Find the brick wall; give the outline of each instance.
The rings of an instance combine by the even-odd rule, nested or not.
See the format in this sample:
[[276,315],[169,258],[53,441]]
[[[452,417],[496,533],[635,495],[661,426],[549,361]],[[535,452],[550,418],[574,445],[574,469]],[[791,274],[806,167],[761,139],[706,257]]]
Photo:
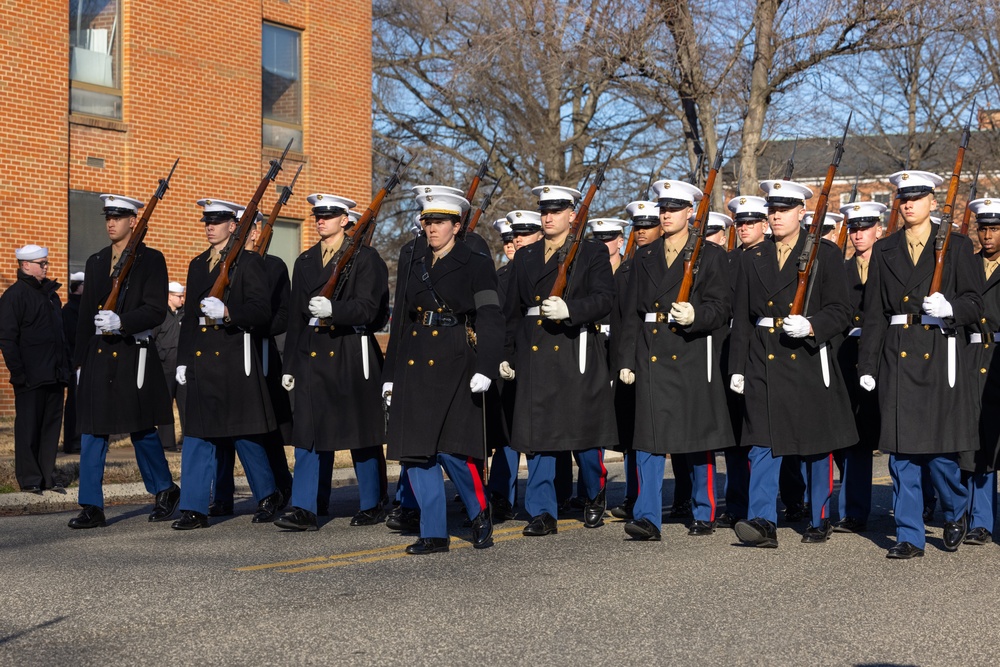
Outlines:
[[[66,0],[7,0],[0,18],[0,113],[6,166],[0,173],[0,290],[15,280],[14,249],[30,242],[50,247],[50,277],[66,284],[68,241],[68,189],[118,193],[148,200],[177,157],[181,159],[166,197],[158,205],[145,241],[165,254],[171,279],[184,282],[189,259],[206,248],[197,199],[206,196],[246,203],[276,152],[261,148],[261,23],[267,21],[302,30],[303,154],[290,154],[276,183],[288,183],[299,164],[305,164],[293,195],[281,217],[304,220],[301,237],[304,249],[317,241],[305,196],[315,191],[334,192],[366,204],[371,196],[371,3],[354,0],[264,0],[260,2],[213,2],[178,0],[168,3],[121,0],[123,118],[119,123],[68,114],[68,68],[69,15]],[[13,398],[5,366],[0,369],[0,418],[13,416]],[[260,204],[267,214],[278,194],[272,186]],[[88,166],[88,157],[103,160],[103,167]]]

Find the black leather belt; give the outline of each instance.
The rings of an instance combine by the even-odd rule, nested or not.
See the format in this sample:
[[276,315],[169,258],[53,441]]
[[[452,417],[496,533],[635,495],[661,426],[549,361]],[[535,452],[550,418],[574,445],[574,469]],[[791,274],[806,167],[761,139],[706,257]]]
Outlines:
[[431,327],[429,326],[451,327],[459,325],[461,322],[457,316],[451,313],[440,313],[432,311],[424,311],[419,321],[424,326]]

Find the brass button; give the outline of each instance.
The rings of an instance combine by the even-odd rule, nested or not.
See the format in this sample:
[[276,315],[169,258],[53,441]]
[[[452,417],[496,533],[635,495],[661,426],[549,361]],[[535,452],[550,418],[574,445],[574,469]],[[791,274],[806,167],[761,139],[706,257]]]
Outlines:
[[790,356],[791,359],[794,360],[796,359],[796,354],[794,353],[793,352]]
[[443,309],[439,307],[438,309],[437,307],[437,312],[440,313],[444,312],[443,311]]
[[657,357],[654,355],[655,356],[651,356],[651,362],[655,362],[657,361]]
[[768,360],[772,360],[774,359],[774,355],[772,354],[768,354]]
[[310,357],[316,357],[317,355],[318,354],[314,351],[313,351],[311,352],[310,353]]
[[536,295],[535,300],[537,302],[541,300],[541,297]]
[[330,351],[329,354],[330,357],[332,357],[336,354],[335,353],[334,351]]
[[658,332],[658,331],[655,327],[652,331],[652,334],[657,334]]
[[925,353],[923,356],[924,359],[927,360],[931,357],[930,356],[929,353]]
[[769,333],[774,333],[775,331],[776,330],[772,327],[771,326],[768,330]]
[[330,325],[330,327],[329,327],[332,332],[335,328],[335,326],[334,325]]
[[533,345],[531,349],[532,349],[533,352],[537,352],[538,351],[538,347],[537,345]]
[[540,326],[541,325],[543,324],[543,320],[542,319],[538,319],[540,320],[537,320],[536,324]]
[[671,326],[670,328],[671,332],[675,332],[675,334],[677,330],[675,326]]
[[793,303],[789,303],[788,306],[790,308],[792,308],[793,307]]
[[197,356],[195,357],[199,357],[203,354],[202,353],[201,351],[196,351],[195,355]]
[[908,329],[909,328],[909,324],[904,324],[903,327],[904,329]]
[[411,332],[411,336],[415,337],[416,335],[417,337],[417,332],[418,331],[414,330]]
[[677,360],[677,355],[672,355],[671,358],[673,360]]
[[989,348],[989,344],[987,342],[985,345],[984,343],[984,348],[988,349]]
[[859,321],[860,321],[860,316],[855,316],[855,318],[854,318],[856,322]]
[[219,351],[215,351],[215,356],[220,356],[220,352]]
[[422,312],[422,310],[423,310],[421,306],[418,306],[417,309],[418,312]]
[[774,305],[773,303],[774,302],[770,300],[767,302],[767,306],[770,307]]
[[906,351],[902,351],[900,354],[901,357],[904,358],[908,355],[907,354]]
[[660,304],[657,302],[655,302],[654,305],[655,308],[659,308]]
[[981,374],[983,374],[987,373],[987,369],[985,368],[981,368],[980,371]]
[[981,323],[985,324],[986,323],[986,319],[985,317],[981,319]]
[[98,354],[102,353],[102,349],[100,348],[98,348],[97,352]]
[[439,335],[439,331],[437,330],[432,330],[432,334],[431,332],[432,337],[435,337]]
[[428,363],[429,366],[433,366],[434,364],[434,360],[429,360]]
[[415,362],[411,359],[412,360],[408,360],[408,362],[407,362],[409,366],[413,366]]
[[904,295],[903,300],[904,303],[909,301],[909,296],[905,296]]
[[553,347],[554,351],[558,351],[560,346],[556,345]]
[[207,332],[207,327],[201,327],[201,332]]
[[114,357],[112,358],[117,358],[117,351],[113,351],[112,356]]
[[214,330],[219,330],[219,325],[214,325]]
[[930,325],[924,325],[924,329],[929,331],[930,327]]
[[318,333],[320,331],[320,327],[315,327],[314,330],[314,332]]

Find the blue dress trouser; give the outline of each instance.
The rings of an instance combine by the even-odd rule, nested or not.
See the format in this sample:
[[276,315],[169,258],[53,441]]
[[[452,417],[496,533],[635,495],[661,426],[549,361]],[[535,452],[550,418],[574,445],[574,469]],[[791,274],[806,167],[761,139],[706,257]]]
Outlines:
[[970,497],[969,518],[969,528],[984,528],[992,534],[994,530],[994,526],[996,510],[996,472],[966,474]]
[[521,454],[508,445],[496,449],[492,458],[488,484],[487,489],[491,495],[495,494],[506,499],[513,507],[516,502],[517,476]]
[[[665,455],[636,451],[636,455],[639,483],[638,496],[633,509],[633,520],[647,519],[660,529],[662,522],[662,490],[665,467]],[[716,508],[714,471],[715,472],[714,452],[685,453],[685,467],[690,478],[692,512],[695,520],[707,522],[715,521]]]
[[[310,450],[302,448],[295,448],[295,475],[292,481],[291,505],[316,514],[320,497],[329,500],[332,484],[332,474],[335,452]],[[376,508],[383,496],[382,479],[384,475],[384,463],[380,466],[382,448],[372,446],[351,451],[355,474],[358,482],[359,501],[360,509],[365,510]]]
[[[777,525],[777,497],[782,464],[782,457],[774,455],[769,447],[752,446],[749,453],[750,472],[748,518],[763,518]],[[806,464],[808,475],[807,493],[810,499],[811,525],[818,528],[830,515],[830,500],[833,488],[833,470],[832,453],[799,457]]]
[[488,507],[487,500],[476,460],[470,457],[462,457],[444,453],[438,453],[436,458],[422,463],[411,463],[407,465],[407,476],[420,509],[420,538],[448,538],[447,523],[447,509],[442,468],[447,471],[449,477],[455,486],[467,510],[468,518],[473,519]]
[[410,464],[404,463],[400,463],[400,469],[395,494],[395,500],[399,503],[401,507],[411,509],[417,509],[418,505],[408,475]]
[[[78,501],[81,506],[92,505],[104,509],[103,484],[106,457],[109,444],[109,437],[104,435],[82,434],[79,479],[79,497]],[[148,493],[155,494],[169,489],[173,483],[169,467],[155,428],[130,434],[137,462],[143,482]]]
[[945,521],[957,521],[966,511],[969,505],[969,489],[963,482],[956,455],[930,455],[890,454],[889,467],[893,483],[893,504],[897,543],[908,542],[922,550],[926,543],[923,515],[924,499],[921,477],[924,470],[929,474],[932,485],[937,491],[944,514]]
[[220,438],[208,440],[186,435],[183,441],[181,475],[182,487],[180,505],[181,511],[194,511],[207,515],[216,478],[216,447],[234,447],[243,467],[255,501],[259,502],[276,491],[274,479],[264,448],[259,443],[247,438]]
[[870,514],[872,498],[873,453],[870,445],[866,443],[860,443],[842,450],[841,486],[838,499],[838,512],[841,519],[851,518],[866,523]]
[[[545,512],[558,519],[558,504],[555,481],[557,461],[569,454],[562,452],[539,452],[527,455],[528,469],[528,478],[525,494],[525,509],[533,518]],[[594,499],[605,487],[607,471],[604,465],[602,447],[573,452],[580,469],[580,476],[588,499]]]

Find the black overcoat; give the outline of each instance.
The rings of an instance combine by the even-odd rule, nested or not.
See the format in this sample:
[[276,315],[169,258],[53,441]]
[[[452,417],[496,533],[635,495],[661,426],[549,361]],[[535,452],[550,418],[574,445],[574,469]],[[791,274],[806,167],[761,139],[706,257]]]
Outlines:
[[[735,295],[730,358],[731,372],[745,376],[745,410],[741,445],[770,447],[776,456],[821,454],[856,444],[857,433],[845,384],[836,356],[849,322],[850,310],[842,254],[836,244],[822,240],[812,275],[812,293],[805,310],[815,335],[799,339],[788,337],[779,326],[765,327],[756,325],[758,318],[782,318],[788,315],[795,295],[797,282],[797,262],[808,235],[803,230],[783,268],[779,272],[775,242],[767,239],[745,252],[741,258]],[[829,385],[824,381],[823,362],[825,354]]]
[[620,382],[618,365],[622,336],[623,309],[626,305],[626,299],[630,278],[633,272],[633,258],[623,261],[614,273],[615,293],[615,302],[610,317],[609,366],[614,395],[614,406],[618,437],[617,451],[631,451],[635,430],[635,409],[636,391],[635,384],[630,385]]
[[619,367],[634,369],[636,378],[635,426],[634,449],[658,454],[702,452],[725,448],[734,444],[725,397],[729,382],[720,369],[718,339],[725,335],[730,321],[732,288],[725,249],[707,242],[702,246],[699,269],[688,302],[694,307],[695,321],[687,327],[667,322],[646,322],[646,313],[667,313],[676,300],[684,274],[684,262],[680,258],[668,268],[664,254],[664,239],[660,238],[637,251],[623,311],[623,326]]
[[[318,295],[336,267],[332,261],[322,266],[322,246],[318,243],[298,256],[294,266],[288,328],[285,346],[285,372],[295,377],[295,408],[292,443],[298,448],[331,451],[377,446],[384,442],[384,421],[381,393],[383,356],[371,327],[384,320],[388,305],[388,272],[385,263],[374,249],[362,246],[355,256],[350,273],[341,278],[343,286],[333,303],[329,325],[309,324],[313,318],[308,309],[310,299]],[[368,355],[368,376],[364,371],[364,354]]]
[[[517,392],[511,445],[520,452],[568,451],[617,446],[618,440],[613,406],[613,398],[605,347],[596,334],[596,322],[610,313],[614,305],[615,288],[606,245],[597,241],[583,241],[571,269],[564,297],[571,318],[559,323],[539,315],[526,316],[527,309],[539,306],[549,295],[556,279],[558,266],[557,253],[544,262],[544,239],[518,250],[512,263],[512,276],[505,301],[507,359],[516,370]],[[583,372],[580,367],[582,328],[587,330]]]
[[[425,243],[405,245],[400,254],[391,332],[382,381],[394,383],[388,427],[388,457],[400,460],[424,460],[441,452],[482,459],[484,455],[483,395],[471,393],[469,383],[474,374],[479,373],[496,381],[503,354],[503,316],[500,310],[495,266],[489,257],[472,251],[466,243],[456,243],[451,251],[432,265],[432,254]],[[440,300],[459,318],[473,321],[477,339],[475,350],[470,344],[466,326],[423,326],[425,312],[437,312],[439,306],[421,276],[425,269]]]
[[850,398],[860,442],[874,449],[878,449],[880,426],[880,417],[877,394],[863,390],[859,385],[858,362],[860,334],[856,329],[863,331],[864,317],[863,301],[866,283],[862,283],[858,269],[856,256],[845,261],[845,268],[851,312],[848,333],[838,352],[838,360]]
[[[1000,358],[996,354],[996,332],[1000,332],[1000,271],[995,271],[985,283],[983,294],[984,314],[978,326],[969,327],[968,332],[980,334],[982,342],[971,346],[973,352],[971,356],[975,362],[972,372],[977,379],[981,399],[979,419],[979,448],[971,464],[963,460],[964,467],[973,472],[991,472],[996,470],[1000,456]],[[980,252],[976,259],[977,266],[983,265]]]
[[[110,245],[90,257],[86,263],[84,289],[81,301],[75,349],[74,362],[81,370],[77,394],[78,425],[81,433],[105,435],[137,432],[173,422],[172,403],[157,351],[151,339],[153,329],[163,323],[167,310],[168,276],[164,256],[158,251],[140,244],[132,268],[120,293],[116,311],[121,319],[121,335],[95,334],[94,318],[112,288],[110,273],[112,254]],[[137,387],[142,357],[142,387]]]
[[265,255],[264,266],[267,276],[272,316],[268,325],[255,332],[254,340],[262,346],[259,353],[262,360],[262,367],[278,427],[277,434],[281,444],[291,444],[293,435],[292,424],[292,409],[289,393],[282,387],[283,363],[275,338],[286,333],[289,317],[290,281],[288,270],[283,260],[274,255]]
[[[890,326],[890,316],[897,314],[922,314],[922,301],[928,294],[935,263],[934,239],[938,225],[933,225],[930,237],[915,267],[911,261],[903,229],[876,243],[872,251],[865,293],[864,327],[860,345],[858,374],[875,376],[881,416],[880,449],[889,453],[940,454],[976,450],[977,382],[970,372],[973,363],[966,335],[947,336],[939,327],[919,324]],[[945,259],[941,293],[952,305],[954,316],[945,322],[950,327],[961,327],[979,322],[983,313],[984,273],[967,237],[953,233]],[[948,381],[948,338],[954,340],[957,368],[954,387]]]
[[[178,364],[186,367],[187,385],[185,434],[204,439],[245,436],[259,436],[275,430],[277,426],[259,354],[260,344],[253,339],[257,332],[267,330],[272,320],[271,297],[263,259],[256,253],[243,251],[236,268],[232,273],[226,302],[230,321],[211,324],[204,322],[199,302],[207,297],[221,270],[222,261],[208,271],[210,251],[206,250],[190,262],[187,278],[187,293],[178,354]],[[244,363],[249,356],[249,373]]]
[[0,350],[10,374],[10,381],[15,393],[35,389],[44,385],[58,383],[67,384],[70,380],[70,368],[68,351],[64,337],[58,291],[60,283],[46,279],[41,281],[18,271],[16,280],[0,297]]

